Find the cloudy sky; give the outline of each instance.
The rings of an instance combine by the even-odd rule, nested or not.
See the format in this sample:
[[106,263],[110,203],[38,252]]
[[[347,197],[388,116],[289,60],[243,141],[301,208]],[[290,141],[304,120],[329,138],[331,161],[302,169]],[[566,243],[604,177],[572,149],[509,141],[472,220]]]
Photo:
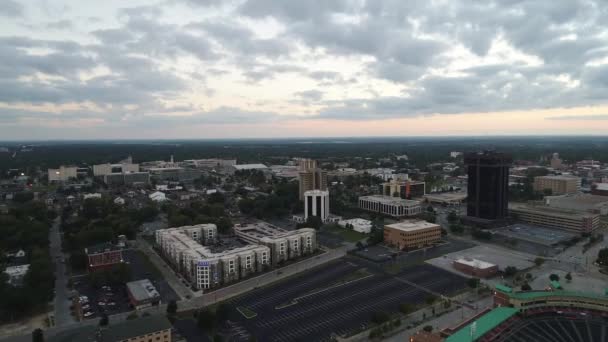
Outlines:
[[159,1],[121,0],[88,1],[76,0],[0,0],[0,140],[9,139],[306,137],[325,136],[499,135],[512,134],[608,134],[608,0],[313,0],[163,0]]

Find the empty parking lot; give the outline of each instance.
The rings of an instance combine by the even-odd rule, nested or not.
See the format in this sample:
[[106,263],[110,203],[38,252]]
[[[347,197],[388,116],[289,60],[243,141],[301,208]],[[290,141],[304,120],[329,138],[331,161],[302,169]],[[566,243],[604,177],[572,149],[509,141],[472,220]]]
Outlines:
[[[423,302],[430,293],[420,288],[447,295],[464,287],[466,279],[428,265],[412,266],[393,276],[370,270],[367,274],[347,283],[342,282],[354,272],[361,270],[365,264],[356,259],[344,258],[273,286],[255,290],[244,296],[231,301],[233,308],[233,317],[237,324],[234,331],[239,331],[242,339],[247,340],[249,334],[255,335],[261,341],[313,341],[328,340],[333,334],[348,335],[368,325],[372,313],[378,311],[397,312],[400,304],[406,303],[415,304]],[[254,318],[246,319],[235,310],[239,307],[248,309],[258,314]]]

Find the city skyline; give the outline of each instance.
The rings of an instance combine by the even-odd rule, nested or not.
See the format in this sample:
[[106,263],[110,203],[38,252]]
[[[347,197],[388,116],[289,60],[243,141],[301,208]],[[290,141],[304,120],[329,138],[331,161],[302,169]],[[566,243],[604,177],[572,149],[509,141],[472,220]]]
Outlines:
[[304,2],[191,0],[121,2],[116,0],[92,4],[71,0],[54,1],[36,0],[26,1],[4,0],[0,5],[4,25],[0,35],[4,65],[0,67],[0,135],[4,140],[53,139],[186,139],[325,137],[552,135],[601,135],[608,129],[608,44],[608,32],[602,24],[608,17],[608,5],[600,1],[568,1],[558,2],[519,1],[508,5],[497,0],[475,5],[462,1],[308,1]]

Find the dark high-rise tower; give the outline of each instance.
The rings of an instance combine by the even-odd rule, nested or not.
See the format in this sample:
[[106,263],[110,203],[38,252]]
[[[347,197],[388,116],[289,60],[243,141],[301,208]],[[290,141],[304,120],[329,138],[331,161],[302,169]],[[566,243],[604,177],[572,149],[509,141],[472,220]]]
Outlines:
[[508,190],[509,168],[512,163],[512,157],[508,154],[489,151],[470,153],[465,154],[464,163],[467,168],[468,178],[467,217],[488,220],[498,220],[508,217]]

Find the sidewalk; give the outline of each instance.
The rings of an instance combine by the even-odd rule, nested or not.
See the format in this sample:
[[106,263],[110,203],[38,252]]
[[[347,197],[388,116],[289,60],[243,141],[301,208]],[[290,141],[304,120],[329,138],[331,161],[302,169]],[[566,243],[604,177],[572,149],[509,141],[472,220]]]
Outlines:
[[155,252],[150,244],[144,239],[138,236],[136,240],[139,248],[149,259],[161,273],[163,277],[169,284],[180,298],[182,300],[195,297],[196,295],[193,291],[182,283],[174,272],[159,255]]
[[[410,337],[426,325],[432,325],[435,331],[454,326],[468,318],[480,312],[487,307],[491,306],[493,301],[492,296],[483,297],[470,304],[478,309],[472,309],[465,306],[458,307],[455,301],[465,301],[472,296],[470,293],[465,293],[451,298],[452,302],[451,306],[445,309],[442,302],[437,303],[433,305],[416,311],[401,318],[401,325],[388,333],[380,340],[391,342],[398,342],[409,341]],[[340,338],[339,341],[352,342],[370,341],[369,335],[372,328],[350,337],[346,338]],[[433,306],[435,309],[435,315],[431,314]]]

